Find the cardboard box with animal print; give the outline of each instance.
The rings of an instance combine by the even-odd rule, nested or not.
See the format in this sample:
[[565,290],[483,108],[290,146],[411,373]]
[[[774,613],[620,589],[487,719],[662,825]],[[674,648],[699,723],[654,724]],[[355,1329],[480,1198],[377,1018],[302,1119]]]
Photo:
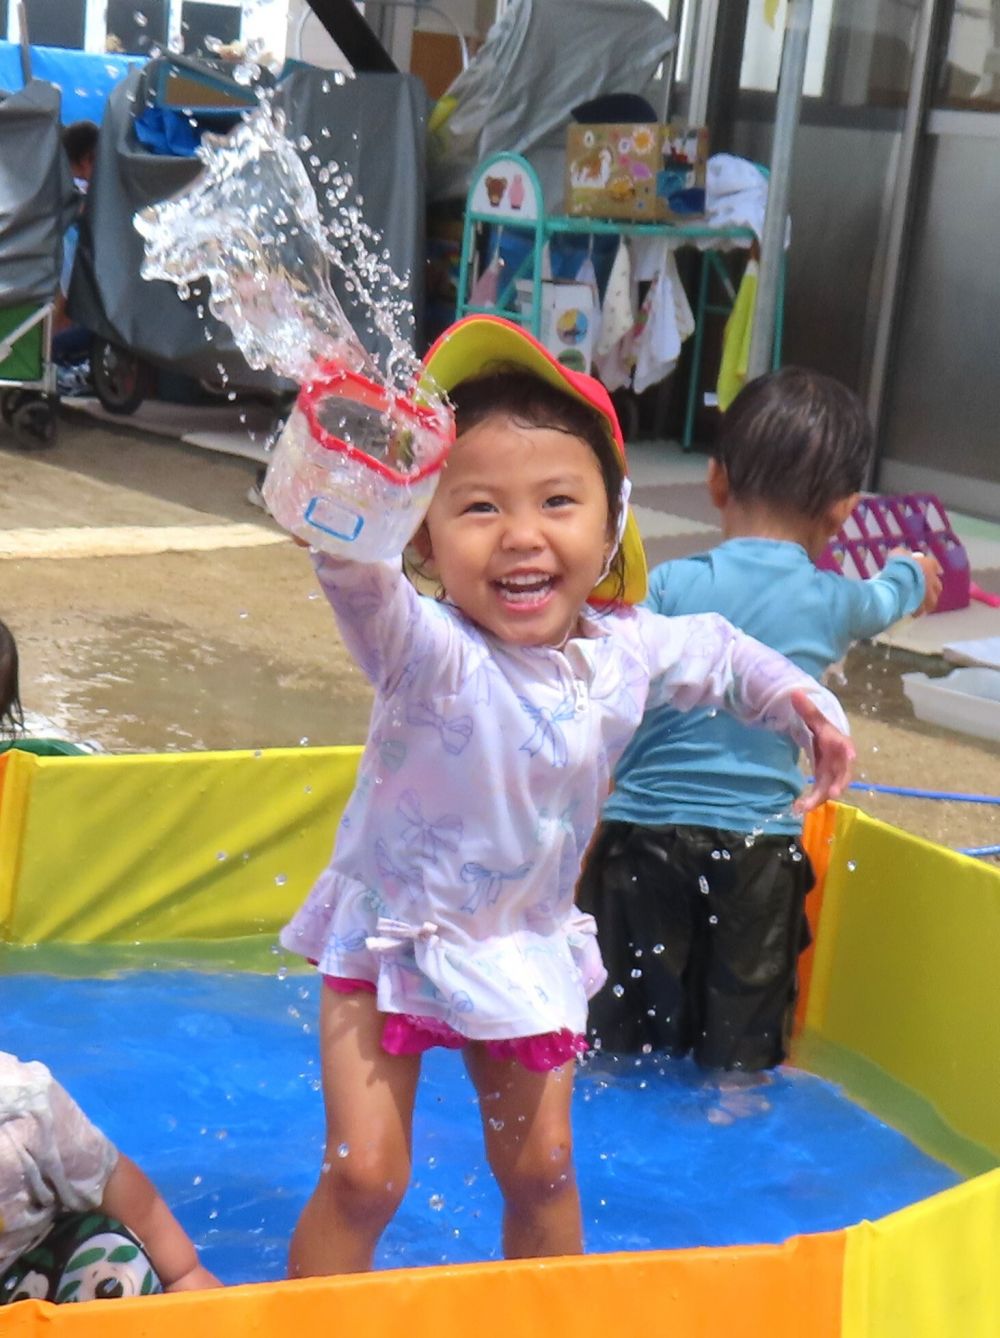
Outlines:
[[704,214],[705,167],[708,148],[706,129],[676,124],[573,124],[568,127],[566,162],[566,213],[572,216],[679,223],[697,220]]

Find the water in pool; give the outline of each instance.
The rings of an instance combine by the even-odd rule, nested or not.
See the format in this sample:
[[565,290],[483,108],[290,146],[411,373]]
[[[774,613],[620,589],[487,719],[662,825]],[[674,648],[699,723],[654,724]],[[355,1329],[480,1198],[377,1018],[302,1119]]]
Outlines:
[[[98,1125],[151,1175],[199,1247],[205,1264],[228,1283],[282,1278],[288,1239],[321,1162],[323,1120],[316,1038],[317,986],[313,976],[208,972],[169,969],[84,979],[28,973],[5,976],[2,1048],[46,1062]],[[957,1183],[960,1177],[842,1095],[835,1087],[803,1072],[785,1068],[764,1085],[725,1093],[686,1061],[588,1062],[578,1072],[575,1096],[576,1157],[589,1252],[770,1242],[874,1218]],[[378,1265],[392,1267],[499,1258],[499,1198],[484,1160],[474,1093],[459,1055],[438,1050],[427,1055],[417,1104],[412,1187],[379,1247]]]

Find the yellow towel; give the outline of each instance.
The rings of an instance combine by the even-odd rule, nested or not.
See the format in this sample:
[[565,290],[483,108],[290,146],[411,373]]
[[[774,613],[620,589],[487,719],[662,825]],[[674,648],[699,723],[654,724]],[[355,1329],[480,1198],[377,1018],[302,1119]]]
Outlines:
[[718,407],[724,412],[745,383],[748,369],[753,314],[757,290],[759,268],[756,261],[750,260],[747,265],[735,301],[724,330],[721,362],[717,384]]

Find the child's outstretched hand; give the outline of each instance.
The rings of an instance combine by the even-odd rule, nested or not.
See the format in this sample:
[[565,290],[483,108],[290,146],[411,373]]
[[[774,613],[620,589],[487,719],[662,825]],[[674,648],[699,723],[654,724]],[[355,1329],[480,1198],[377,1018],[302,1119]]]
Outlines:
[[925,597],[917,615],[931,613],[935,610],[942,591],[943,577],[941,566],[937,559],[931,555],[915,552],[909,555],[916,560],[923,571],[925,582]]
[[805,813],[819,806],[828,799],[834,799],[840,796],[850,780],[852,766],[856,753],[850,739],[828,720],[805,692],[797,691],[791,694],[791,704],[811,734],[815,776],[812,787],[794,805],[794,812]]
[[942,589],[942,568],[937,559],[931,555],[901,546],[890,550],[889,557],[902,556],[909,557],[919,565],[924,575],[925,587],[925,596],[922,604],[915,612],[915,617],[935,611]]

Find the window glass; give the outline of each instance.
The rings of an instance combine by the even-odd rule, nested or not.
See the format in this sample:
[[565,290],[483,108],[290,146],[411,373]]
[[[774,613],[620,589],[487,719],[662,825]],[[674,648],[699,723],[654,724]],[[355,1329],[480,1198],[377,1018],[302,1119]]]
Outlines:
[[132,54],[148,55],[153,47],[165,48],[167,39],[167,0],[108,0],[106,14],[107,50]]
[[[839,107],[903,106],[908,92],[920,0],[814,0],[804,86],[805,95]],[[779,0],[775,25],[771,29],[765,19],[766,0],[750,0],[741,76],[741,88],[776,90],[788,0]]]
[[181,15],[181,31],[184,52],[191,55],[209,54],[221,44],[227,44],[239,41],[241,37],[242,13],[240,6],[221,3],[204,3],[200,0],[184,0]]
[[33,44],[76,49],[82,49],[84,45],[86,8],[86,0],[26,0],[26,14],[29,38]]
[[[766,0],[750,0],[748,12],[740,80],[741,88],[776,91],[788,5],[786,0],[780,0],[776,6],[773,24],[768,22],[768,14],[772,7]],[[814,0],[805,71],[804,91],[807,96],[821,96],[823,89],[823,81],[834,0]]]
[[978,4],[954,3],[951,12],[946,49],[941,66],[935,104],[943,108],[993,111],[1000,110],[1000,0],[980,0]]

